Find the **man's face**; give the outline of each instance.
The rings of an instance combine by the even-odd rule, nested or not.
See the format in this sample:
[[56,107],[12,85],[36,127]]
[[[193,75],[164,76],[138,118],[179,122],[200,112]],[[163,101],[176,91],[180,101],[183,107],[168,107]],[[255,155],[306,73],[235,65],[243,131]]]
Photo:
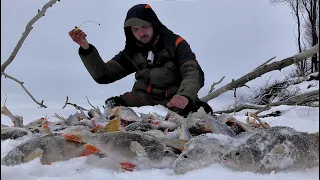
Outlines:
[[146,44],[150,42],[153,36],[153,27],[150,25],[145,25],[143,26],[131,26],[131,31],[132,29],[133,34],[137,40],[141,42],[142,44]]

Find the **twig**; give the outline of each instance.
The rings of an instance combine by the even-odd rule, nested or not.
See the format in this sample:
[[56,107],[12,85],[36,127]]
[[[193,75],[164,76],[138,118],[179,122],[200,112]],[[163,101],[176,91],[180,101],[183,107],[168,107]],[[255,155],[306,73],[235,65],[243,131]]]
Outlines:
[[5,99],[4,106],[6,103],[7,99],[7,95],[8,94],[4,93],[5,95]]
[[23,84],[24,83],[15,78],[9,75],[4,72],[1,72],[1,75],[4,75],[5,78],[7,78],[11,79],[19,84],[20,84],[20,85],[32,99],[35,103],[36,101],[36,104],[40,105],[40,107],[48,108],[47,107],[47,106],[43,104],[43,100],[42,99],[41,103],[37,101],[25,87]]
[[259,66],[252,71],[254,71],[260,68],[271,61],[277,57],[275,56],[271,58]]
[[86,109],[73,103],[69,103],[69,102],[65,104],[70,105],[81,111],[82,110],[90,111]]
[[224,76],[217,82],[213,82],[213,85],[212,83],[211,88],[208,93],[209,94],[215,89],[214,86],[222,82],[222,80],[226,77]]
[[87,96],[86,95],[87,101],[92,108],[98,113],[100,117],[104,117],[103,116],[98,106],[96,107],[93,106],[90,102]]
[[66,100],[66,101],[63,107],[61,108],[64,109],[65,108],[67,104],[69,99],[67,95]]
[[[236,90],[238,88],[233,88],[234,94],[234,107],[238,106],[237,105],[237,101]],[[233,111],[234,115],[236,115],[236,112],[234,108],[234,113]],[[235,79],[232,79],[232,83],[234,80]]]
[[87,96],[86,97],[87,101],[90,106],[95,110],[97,110],[96,107],[93,106],[90,102]]
[[66,101],[62,109],[63,109],[67,106],[65,105],[70,105],[81,111],[82,110],[90,111],[86,109],[73,103],[71,103],[70,104],[69,99],[67,95]]
[[[36,16],[32,19],[30,20],[26,26],[25,30],[22,34],[22,36],[16,45],[13,51],[7,60],[2,64],[1,68],[1,72],[4,72],[8,65],[13,61],[16,56],[18,52],[22,46],[25,40],[33,28],[32,25],[38,20],[45,15],[45,13],[49,7],[53,7],[51,6],[56,3],[56,2],[60,0],[50,0],[49,2],[44,5],[41,11],[38,10],[38,12]],[[1,74],[1,78],[2,76],[4,74]]]
[[[9,117],[9,120],[10,118],[12,122],[14,126],[15,127],[23,127],[23,117],[18,115],[16,115],[16,116],[12,114],[6,106],[5,103],[1,109],[1,114],[5,115],[5,116]],[[6,99],[5,102],[7,99],[6,97]]]

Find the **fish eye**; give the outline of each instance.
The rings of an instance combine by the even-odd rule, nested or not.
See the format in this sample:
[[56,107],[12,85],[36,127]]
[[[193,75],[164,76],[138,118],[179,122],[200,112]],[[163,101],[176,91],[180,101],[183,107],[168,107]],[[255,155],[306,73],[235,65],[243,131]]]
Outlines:
[[189,157],[186,155],[184,155],[183,158],[187,159]]
[[241,154],[238,152],[235,153],[236,157],[237,156]]
[[168,154],[169,154],[169,151],[167,150],[163,153]]

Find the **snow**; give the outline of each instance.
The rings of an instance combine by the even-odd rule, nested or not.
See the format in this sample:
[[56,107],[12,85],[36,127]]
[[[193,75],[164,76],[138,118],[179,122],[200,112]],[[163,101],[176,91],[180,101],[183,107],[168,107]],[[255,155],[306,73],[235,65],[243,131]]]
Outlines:
[[[50,165],[41,165],[38,158],[30,162],[20,165],[9,167],[1,165],[1,178],[8,180],[20,179],[29,180],[80,180],[91,179],[100,180],[98,179],[118,180],[137,179],[141,180],[145,179],[152,180],[173,180],[178,179],[189,180],[197,178],[206,179],[210,179],[213,177],[217,180],[230,180],[234,179],[241,180],[271,180],[275,179],[298,180],[312,180],[319,179],[319,167],[297,172],[285,172],[266,174],[265,175],[247,172],[237,172],[227,168],[220,164],[212,164],[204,168],[191,171],[185,174],[178,175],[171,169],[153,169],[129,172],[123,172],[114,164],[108,159],[99,159],[93,156],[76,158],[63,162],[57,162]],[[267,122],[272,126],[281,125],[289,126],[300,131],[311,132],[315,132],[319,131],[319,108],[306,107],[300,106],[277,106],[268,111],[273,111],[277,109],[288,111],[280,117],[274,117],[262,118]],[[71,107],[65,109],[51,108],[46,109],[42,108],[12,108],[8,105],[9,110],[14,114],[18,114],[24,117],[24,124],[36,119],[47,115],[49,117],[56,113],[62,116],[67,116],[77,111]],[[29,135],[16,140],[1,140],[1,159],[13,148],[22,142],[30,139]],[[134,111],[144,113],[155,112],[161,115],[165,115],[167,111],[163,106],[146,106],[141,108],[134,107]],[[1,115],[2,124],[12,125],[10,120],[6,117]],[[244,113],[239,112],[235,116],[238,120],[245,121]],[[53,117],[49,120],[56,120]]]
[[[53,8],[48,10],[48,15],[36,23],[35,27],[15,59],[8,69],[8,74],[12,75],[25,83],[29,91],[38,98],[44,98],[45,103],[50,108],[37,108],[27,95],[14,81],[6,80],[1,86],[1,97],[7,92],[8,98],[6,105],[13,114],[23,116],[24,124],[48,115],[50,121],[59,121],[52,116],[56,113],[65,118],[77,111],[70,106],[62,109],[65,98],[68,94],[71,102],[82,106],[87,103],[83,96],[88,94],[92,104],[100,106],[107,96],[118,95],[131,87],[133,76],[129,76],[123,80],[110,85],[102,86],[98,85],[91,79],[78,59],[77,51],[78,47],[71,43],[67,33],[73,25],[86,19],[101,21],[101,28],[87,25],[84,29],[90,37],[90,41],[98,47],[103,57],[107,59],[122,47],[123,37],[122,25],[124,16],[131,2],[112,1],[112,6],[106,3],[86,1],[78,4],[71,1],[66,1],[62,4],[57,3]],[[171,29],[187,38],[196,54],[206,74],[206,86],[201,89],[199,97],[203,97],[209,91],[212,81],[216,81],[222,76],[227,74],[226,78],[223,83],[230,82],[232,78],[240,77],[260,64],[268,57],[275,54],[281,59],[295,53],[295,39],[290,33],[295,22],[288,21],[284,18],[292,18],[289,12],[283,12],[284,8],[264,6],[270,2],[251,1],[253,11],[248,11],[244,2],[235,3],[233,8],[224,4],[212,4],[219,1],[196,3],[203,8],[196,12],[193,4],[179,4],[181,16],[176,15],[177,6],[167,5],[172,2],[168,1],[158,5],[154,3],[158,10],[165,4],[165,11],[159,12],[159,16]],[[62,162],[56,162],[51,165],[41,165],[39,159],[20,165],[9,167],[1,165],[1,178],[7,180],[84,180],[89,179],[100,180],[127,180],[131,179],[148,180],[184,180],[203,179],[226,180],[312,180],[319,179],[319,167],[297,172],[285,172],[266,174],[257,174],[249,172],[237,172],[227,168],[220,164],[215,164],[180,175],[175,174],[172,169],[153,169],[129,172],[122,172],[110,159],[99,159],[94,156],[76,158]],[[42,7],[44,1],[6,1],[2,12],[6,11],[3,16],[4,32],[2,43],[7,45],[2,47],[3,60],[9,57],[27,23],[34,15],[36,9]],[[272,126],[289,126],[299,131],[310,132],[319,132],[319,108],[299,106],[277,106],[260,114],[262,115],[278,110],[285,112],[279,117],[261,118]],[[1,140],[1,159],[5,156],[9,151],[21,143],[30,139],[30,135],[14,140]],[[161,106],[147,106],[133,109],[138,113],[156,113],[163,116],[167,114],[167,109]],[[314,80],[290,86],[288,91],[298,87],[307,92],[319,89],[319,81]],[[228,95],[233,98],[233,92],[231,91],[208,103],[216,110],[225,105]],[[239,120],[245,123],[245,112],[252,110],[242,110],[234,116]],[[12,127],[12,123],[8,117],[1,115],[1,123]],[[192,21],[194,27],[206,27],[201,29],[201,33],[195,33],[189,28]],[[235,40],[239,44],[246,44],[233,49],[230,54],[230,44],[234,44]],[[232,21],[240,23],[235,32],[233,23],[225,23]],[[252,19],[256,21],[249,20],[245,26],[241,26],[243,19]],[[211,24],[206,20],[199,21],[205,17],[209,17]],[[263,7],[263,13],[259,10],[256,6]],[[261,81],[269,76],[265,76],[256,80]],[[52,54],[52,48],[57,52]],[[229,9],[233,13],[226,13]],[[217,14],[224,14],[223,18]],[[306,88],[311,84],[312,88]],[[20,16],[15,15],[18,11]],[[246,8],[239,8],[241,5]],[[262,33],[264,38],[260,38]]]

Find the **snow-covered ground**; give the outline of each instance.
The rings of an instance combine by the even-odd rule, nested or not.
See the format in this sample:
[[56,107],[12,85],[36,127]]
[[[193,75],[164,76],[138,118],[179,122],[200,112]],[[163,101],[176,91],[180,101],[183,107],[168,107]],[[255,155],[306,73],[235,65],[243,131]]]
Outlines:
[[[64,162],[57,162],[50,165],[41,165],[39,158],[28,163],[11,167],[1,165],[1,178],[7,180],[21,179],[26,180],[84,180],[89,179],[102,180],[118,180],[137,179],[141,180],[145,179],[152,180],[173,180],[177,179],[181,180],[203,179],[228,180],[274,180],[278,179],[291,180],[314,180],[319,179],[319,167],[297,172],[284,172],[273,174],[258,174],[247,172],[236,172],[227,168],[220,164],[213,164],[207,167],[189,172],[185,174],[179,175],[175,174],[172,169],[152,169],[140,171],[126,172],[120,171],[117,166],[107,159],[99,159],[93,156],[72,159]],[[262,118],[267,122],[272,126],[280,125],[289,126],[299,131],[310,132],[315,132],[319,131],[319,108],[299,106],[278,106],[267,111],[263,114],[277,110],[286,111],[281,117],[274,117]],[[63,116],[67,116],[77,111],[71,107],[66,109],[20,108],[12,109],[8,106],[12,113],[24,116],[24,124],[36,119],[48,115],[49,118],[55,112]],[[24,137],[17,140],[1,140],[1,158],[3,158],[9,151],[20,143],[29,139],[29,137]],[[167,113],[166,109],[160,106],[151,107],[150,105],[145,107],[133,108],[136,112],[141,112],[145,113],[152,112],[156,112],[161,115],[165,115]],[[245,122],[245,112],[248,110],[243,110],[235,115],[241,121]],[[2,114],[1,118],[2,124],[12,125],[10,120]],[[52,116],[49,120],[55,120]]]

